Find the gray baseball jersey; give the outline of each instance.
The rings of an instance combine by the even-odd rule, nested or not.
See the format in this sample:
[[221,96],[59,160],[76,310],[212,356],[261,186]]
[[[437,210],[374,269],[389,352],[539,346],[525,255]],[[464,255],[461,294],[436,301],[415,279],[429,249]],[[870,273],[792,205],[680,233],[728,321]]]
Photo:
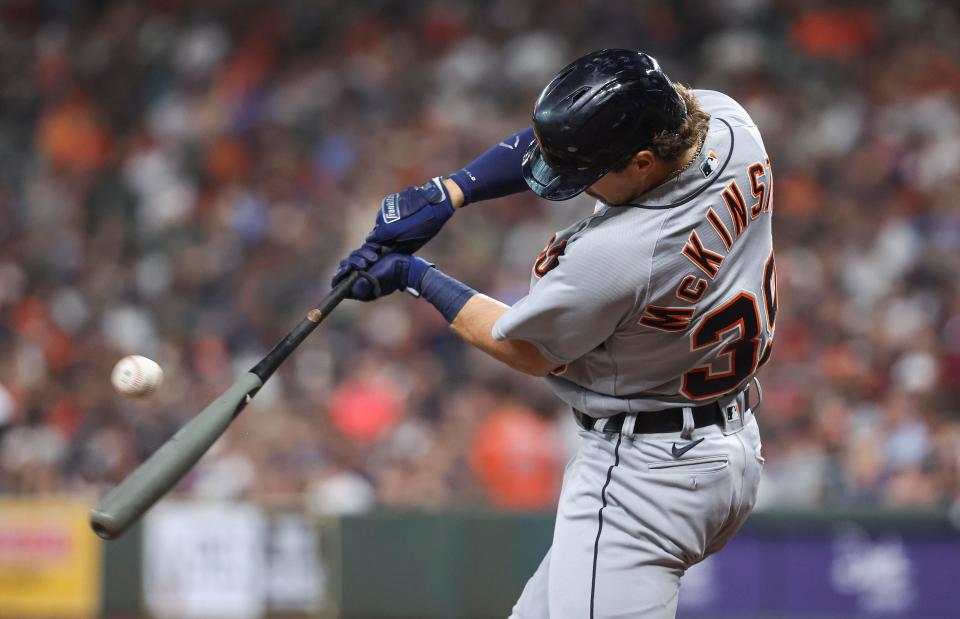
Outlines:
[[643,195],[634,204],[616,207],[598,203],[592,215],[557,233],[535,262],[529,294],[511,307],[493,327],[494,338],[528,340],[559,367],[548,379],[555,393],[571,406],[599,418],[622,412],[645,412],[686,405],[703,405],[733,393],[746,384],[770,355],[777,307],[776,278],[771,229],[772,171],[759,131],[745,110],[731,98],[717,91],[693,90],[698,102],[711,116],[709,130],[698,158],[682,173]]
[[624,412],[650,416],[665,408],[700,406],[717,400],[724,410],[723,422],[682,432],[635,434],[628,416],[616,431],[605,432],[606,423],[582,431],[580,448],[565,470],[552,546],[515,605],[510,619],[613,618],[674,619],[683,571],[724,546],[748,516],[755,501],[762,468],[760,434],[742,388],[770,354],[777,306],[776,278],[771,231],[771,169],[758,130],[740,104],[720,93],[698,90],[693,94],[712,119],[701,153],[686,170],[627,206],[598,205],[592,215],[556,234],[535,262],[530,293],[505,313],[492,329],[495,338],[528,340],[559,367],[548,380],[561,399],[596,418]]

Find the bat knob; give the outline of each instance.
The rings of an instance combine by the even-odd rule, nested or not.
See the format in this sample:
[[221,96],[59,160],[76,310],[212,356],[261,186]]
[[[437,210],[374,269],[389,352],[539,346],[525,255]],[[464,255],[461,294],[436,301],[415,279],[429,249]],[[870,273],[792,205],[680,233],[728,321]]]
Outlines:
[[108,514],[95,509],[90,511],[90,523],[93,530],[100,538],[107,540],[115,539],[121,533],[117,529],[117,524],[114,518]]

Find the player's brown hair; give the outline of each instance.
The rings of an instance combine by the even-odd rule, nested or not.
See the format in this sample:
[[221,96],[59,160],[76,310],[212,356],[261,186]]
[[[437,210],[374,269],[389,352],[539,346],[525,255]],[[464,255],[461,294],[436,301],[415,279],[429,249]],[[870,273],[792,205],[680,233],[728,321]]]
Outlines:
[[[679,159],[691,148],[697,146],[706,134],[709,127],[710,114],[703,110],[688,89],[680,83],[673,82],[673,86],[684,101],[687,109],[686,115],[679,129],[662,131],[655,136],[649,144],[643,146],[641,150],[650,150],[659,159],[666,161],[674,161]],[[613,169],[618,171],[626,168],[632,158],[632,156]]]
[[708,131],[710,114],[703,110],[688,89],[680,83],[672,83],[684,102],[687,109],[686,117],[678,130],[672,131],[663,131],[656,135],[647,148],[659,159],[667,161],[673,161],[678,159],[691,148],[697,146]]

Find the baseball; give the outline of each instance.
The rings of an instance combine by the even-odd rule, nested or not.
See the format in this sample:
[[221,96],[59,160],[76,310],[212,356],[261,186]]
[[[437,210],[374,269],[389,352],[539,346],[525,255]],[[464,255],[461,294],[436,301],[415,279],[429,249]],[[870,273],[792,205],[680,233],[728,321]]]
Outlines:
[[114,367],[111,376],[111,381],[114,387],[123,395],[132,398],[138,398],[148,396],[154,392],[161,383],[163,378],[163,371],[157,363],[147,357],[136,355],[123,357]]

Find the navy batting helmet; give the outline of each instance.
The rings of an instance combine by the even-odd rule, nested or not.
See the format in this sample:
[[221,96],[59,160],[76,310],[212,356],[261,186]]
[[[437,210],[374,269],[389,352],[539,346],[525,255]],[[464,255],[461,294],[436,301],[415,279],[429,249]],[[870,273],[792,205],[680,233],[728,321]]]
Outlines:
[[544,88],[534,107],[533,126],[536,137],[523,158],[523,175],[528,185],[539,195],[549,200],[566,200],[581,193],[606,173],[623,165],[662,131],[679,129],[686,114],[685,103],[655,59],[640,51],[623,49],[605,49],[583,56],[560,71]]

